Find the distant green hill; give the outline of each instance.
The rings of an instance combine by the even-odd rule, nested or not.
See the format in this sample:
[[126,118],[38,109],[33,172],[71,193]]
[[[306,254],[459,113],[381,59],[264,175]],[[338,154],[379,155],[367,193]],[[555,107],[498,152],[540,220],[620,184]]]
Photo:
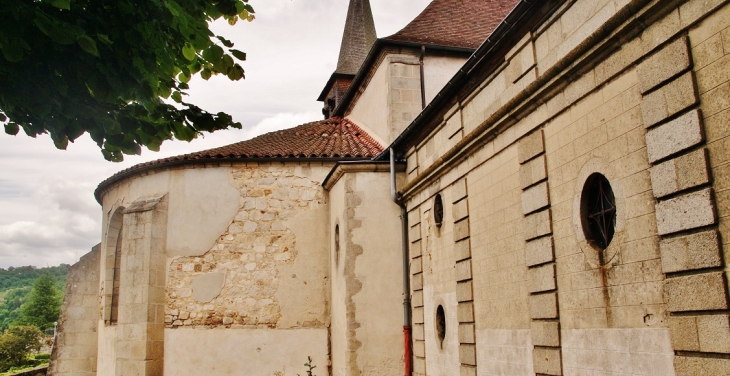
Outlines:
[[62,293],[64,293],[69,264],[62,264],[58,266],[43,268],[37,268],[33,266],[13,267],[6,269],[0,268],[0,333],[7,329],[10,324],[20,318],[20,307],[26,300],[31,290],[34,281],[44,272],[49,272],[56,280],[56,288]]

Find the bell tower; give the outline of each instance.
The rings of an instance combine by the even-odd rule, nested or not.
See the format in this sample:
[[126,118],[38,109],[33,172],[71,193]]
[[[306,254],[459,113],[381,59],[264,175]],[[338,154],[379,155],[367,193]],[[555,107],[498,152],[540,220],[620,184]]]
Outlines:
[[349,87],[355,75],[360,68],[377,38],[369,0],[350,0],[337,66],[317,100],[324,102],[323,111],[324,118],[329,118]]

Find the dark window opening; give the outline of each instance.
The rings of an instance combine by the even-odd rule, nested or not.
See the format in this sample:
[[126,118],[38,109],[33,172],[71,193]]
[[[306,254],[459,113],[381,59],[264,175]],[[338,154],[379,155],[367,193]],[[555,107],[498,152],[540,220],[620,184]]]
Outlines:
[[582,191],[581,202],[581,218],[584,234],[587,240],[593,245],[601,249],[607,248],[611,241],[614,235],[616,220],[616,210],[615,197],[609,182],[604,175],[598,173],[594,173],[587,179]]
[[114,263],[112,286],[111,309],[109,320],[110,324],[116,324],[118,320],[120,284],[120,274],[122,247],[122,240],[123,228],[120,228],[115,248]]
[[339,225],[336,225],[335,230],[334,239],[335,245],[335,256],[334,254],[335,260],[335,265],[339,264],[338,263],[339,256],[340,250],[340,236]]
[[443,205],[442,198],[440,194],[437,194],[434,200],[433,211],[434,218],[436,226],[439,227],[442,225],[443,221]]
[[443,342],[445,338],[446,330],[446,325],[445,312],[443,306],[439,305],[436,311],[436,330],[437,336],[439,340],[440,347],[443,348]]

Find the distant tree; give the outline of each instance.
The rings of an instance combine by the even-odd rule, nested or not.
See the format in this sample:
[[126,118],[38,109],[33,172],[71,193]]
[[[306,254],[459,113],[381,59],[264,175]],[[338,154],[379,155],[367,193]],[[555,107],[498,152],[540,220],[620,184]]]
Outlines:
[[[233,122],[230,115],[223,113],[212,114],[182,100],[191,77],[196,74],[207,80],[213,75],[221,74],[234,81],[244,77],[243,68],[232,59],[245,60],[245,53],[234,49],[230,41],[213,33],[209,28],[211,22],[222,17],[232,24],[241,19],[252,20],[254,9],[244,0],[1,0],[0,5],[0,123],[4,123],[5,132],[15,136],[20,130],[32,137],[48,132],[57,149],[65,149],[69,142],[88,132],[107,160],[121,161],[124,154],[140,154],[142,145],[151,150],[158,150],[162,142],[173,138],[190,141],[202,132],[210,132],[230,127],[241,128],[241,124]],[[164,102],[167,97],[180,104],[179,108]]]
[[0,337],[0,372],[4,372],[12,367],[22,365],[26,363],[29,354],[39,350],[41,346],[41,342],[42,334],[40,330],[34,326],[18,326],[7,329]]
[[60,308],[60,295],[55,286],[56,282],[53,276],[49,273],[44,273],[34,282],[32,290],[26,301],[21,307],[21,316],[19,323],[26,325],[31,325],[35,326],[41,330],[52,328],[54,324],[58,319]]
[[21,317],[20,308],[27,298],[31,290],[30,286],[26,287],[16,288],[8,291],[0,305],[0,332],[4,331],[14,322],[18,321]]

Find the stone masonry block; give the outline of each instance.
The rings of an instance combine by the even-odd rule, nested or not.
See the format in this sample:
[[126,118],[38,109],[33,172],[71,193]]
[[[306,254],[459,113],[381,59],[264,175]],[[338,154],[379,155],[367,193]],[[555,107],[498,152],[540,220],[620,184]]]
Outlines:
[[475,366],[476,364],[476,345],[472,344],[459,344],[459,355],[460,363]]
[[410,247],[410,256],[413,258],[418,257],[422,255],[421,240],[413,242],[412,243]]
[[458,334],[460,343],[472,344],[476,344],[475,335],[475,324],[460,324],[458,327]]
[[470,258],[471,256],[470,242],[469,239],[465,239],[455,243],[454,250],[456,261],[460,261],[467,258]]
[[647,132],[646,137],[647,150],[649,162],[654,163],[667,157],[685,150],[701,143],[704,139],[701,124],[700,115],[698,110],[693,110],[661,126]]
[[523,214],[528,214],[546,207],[550,204],[548,189],[548,184],[546,181],[524,191],[521,196]]
[[721,315],[705,315],[697,317],[697,328],[700,347],[700,351],[704,352],[723,353],[727,354],[730,353],[730,320],[726,313]]
[[711,230],[683,236],[661,240],[659,245],[662,263],[663,272],[667,273],[692,270],[704,268],[716,267],[722,265],[722,257],[720,251],[719,237],[716,230]]
[[727,375],[730,368],[730,359],[713,358],[705,357],[675,356],[674,363],[676,375],[680,376],[709,375]]
[[415,324],[413,325],[412,326],[412,336],[415,341],[424,341],[425,339],[425,334],[424,325],[422,324]]
[[528,240],[547,235],[552,233],[551,214],[550,209],[549,209],[528,215],[524,219],[524,223],[525,239]]
[[414,225],[410,228],[409,235],[409,239],[412,243],[421,239],[421,223]]
[[408,222],[410,226],[413,226],[420,223],[421,222],[420,217],[420,209],[416,209],[409,212],[408,213]]
[[692,72],[688,72],[667,84],[652,92],[644,96],[641,105],[642,114],[645,128],[651,127],[680,112],[698,103],[698,97],[695,88],[694,76]]
[[709,176],[706,149],[700,149],[656,165],[650,169],[650,174],[653,193],[655,197],[660,198],[690,188],[696,187],[704,184],[709,183]]
[[639,81],[639,86],[642,94],[652,89],[676,75],[689,68],[691,63],[689,53],[687,37],[683,34],[681,37],[665,46],[638,65],[637,70]]
[[460,302],[473,301],[473,281],[470,280],[466,281],[457,283],[456,293],[457,295],[457,301]]
[[549,291],[556,289],[555,267],[555,263],[551,263],[535,267],[528,268],[528,291],[531,293]]
[[464,178],[455,182],[452,186],[452,192],[453,204],[461,200],[467,196],[467,192],[466,179]]
[[477,367],[475,366],[462,364],[459,370],[459,376],[477,376]]
[[422,257],[414,257],[411,261],[410,266],[410,270],[411,274],[417,274],[422,272]]
[[531,332],[533,345],[537,346],[560,347],[560,339],[559,322],[555,321],[531,321]]
[[527,266],[533,266],[549,262],[554,261],[554,255],[553,240],[552,236],[548,236],[528,241],[525,246],[525,260]]
[[535,374],[554,375],[562,375],[561,358],[561,352],[559,348],[555,348],[535,347],[533,350],[533,365]]
[[712,224],[716,222],[714,203],[712,198],[711,189],[708,188],[697,192],[688,193],[656,204],[655,209],[657,224],[657,230],[660,235],[665,235],[681,231],[693,229]]
[[664,293],[668,311],[673,312],[713,310],[728,309],[727,296],[725,283],[721,272],[714,272],[701,274],[670,278],[665,281]]
[[423,301],[423,292],[424,291],[420,290],[412,293],[411,302],[413,307],[421,307],[424,305]]
[[412,322],[415,324],[423,324],[424,322],[424,308],[414,308],[412,311]]
[[533,159],[520,166],[519,172],[520,178],[520,187],[524,189],[547,178],[546,159],[544,155]]
[[413,346],[413,355],[416,357],[425,357],[425,341],[414,341]]
[[546,294],[532,295],[529,296],[530,316],[533,319],[553,319],[558,317],[557,293],[554,292]]
[[673,349],[680,351],[699,351],[699,340],[698,338],[696,316],[669,316],[669,323],[670,335]]
[[454,241],[457,242],[464,239],[468,238],[470,236],[469,227],[469,219],[467,218],[455,223],[453,231]]
[[416,357],[414,360],[413,369],[414,375],[425,375],[426,367],[426,365],[425,358]]
[[453,219],[455,222],[465,218],[469,215],[468,208],[468,200],[462,200],[453,205],[452,215],[453,213]]
[[471,259],[467,259],[456,263],[456,277],[457,281],[462,281],[467,280],[472,278],[472,264]]
[[542,129],[540,129],[523,138],[518,142],[518,160],[520,164],[523,164],[534,157],[544,153],[544,144],[543,133]]
[[411,287],[413,291],[422,290],[423,288],[423,273],[415,274],[412,278]]
[[474,323],[474,308],[472,302],[466,302],[464,303],[459,303],[457,307],[457,319],[459,323]]

